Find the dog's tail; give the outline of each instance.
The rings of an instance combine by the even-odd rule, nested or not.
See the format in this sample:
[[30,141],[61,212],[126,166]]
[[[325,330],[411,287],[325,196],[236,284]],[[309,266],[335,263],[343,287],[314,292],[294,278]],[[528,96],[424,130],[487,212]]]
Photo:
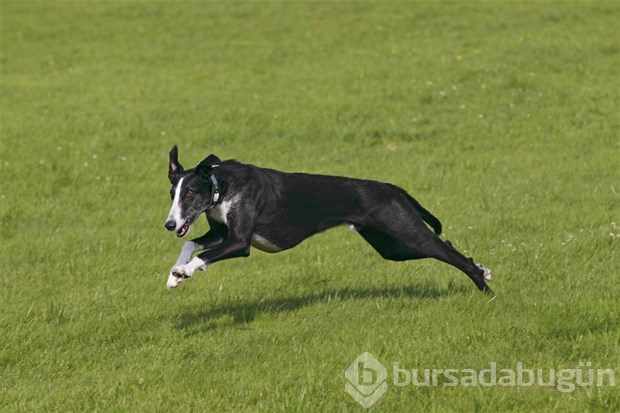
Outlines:
[[435,234],[440,235],[442,232],[442,225],[440,220],[418,203],[413,197],[408,194],[407,193],[407,197],[414,206],[420,213],[424,221],[433,228]]
[[418,211],[423,219],[427,224],[433,228],[435,234],[440,235],[442,232],[442,225],[439,219],[427,210],[415,199],[404,190],[401,188],[394,186],[397,190],[403,194]]

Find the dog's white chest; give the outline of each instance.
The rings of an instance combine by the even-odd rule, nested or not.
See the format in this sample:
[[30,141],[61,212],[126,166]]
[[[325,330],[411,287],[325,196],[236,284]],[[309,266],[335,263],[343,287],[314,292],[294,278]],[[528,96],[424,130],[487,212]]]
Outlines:
[[[230,199],[222,202],[208,212],[209,217],[214,220],[225,225],[228,225],[228,215],[235,200],[236,199]],[[256,233],[253,233],[251,240],[251,245],[259,250],[272,253],[281,251],[283,249]]]
[[232,204],[232,200],[227,200],[229,201],[224,201],[209,211],[208,212],[209,217],[220,223],[227,225],[228,221],[227,217],[230,210]]

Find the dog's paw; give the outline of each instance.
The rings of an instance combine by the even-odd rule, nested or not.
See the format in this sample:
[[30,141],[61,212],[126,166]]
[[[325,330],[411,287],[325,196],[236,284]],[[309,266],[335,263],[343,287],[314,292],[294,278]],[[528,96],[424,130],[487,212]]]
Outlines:
[[186,264],[187,265],[180,265],[173,267],[171,271],[171,275],[178,278],[183,279],[192,277],[194,270],[192,267]]
[[167,289],[170,290],[177,287],[183,280],[183,278],[180,278],[172,274],[172,271],[169,275],[166,286]]
[[167,285],[169,289],[174,288],[183,280],[191,277],[196,270],[204,270],[206,267],[206,263],[198,257],[195,257],[188,263],[184,265],[176,265],[171,269]]
[[492,271],[489,269],[485,267],[484,267],[480,264],[476,263],[475,265],[481,270],[483,271],[483,278],[488,281],[492,281],[493,279]]

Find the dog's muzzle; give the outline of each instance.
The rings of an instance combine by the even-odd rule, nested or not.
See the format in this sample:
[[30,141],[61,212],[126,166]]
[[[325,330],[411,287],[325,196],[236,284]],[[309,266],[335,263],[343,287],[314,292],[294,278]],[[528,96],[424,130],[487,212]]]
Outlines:
[[176,223],[173,221],[175,220],[169,220],[164,223],[165,228],[169,231],[173,231],[176,227]]

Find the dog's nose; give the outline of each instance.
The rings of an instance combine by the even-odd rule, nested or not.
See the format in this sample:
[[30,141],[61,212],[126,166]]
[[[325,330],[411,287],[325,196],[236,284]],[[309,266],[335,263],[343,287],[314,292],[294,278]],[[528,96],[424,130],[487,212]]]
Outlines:
[[173,220],[169,220],[165,222],[165,228],[170,231],[174,230],[176,228],[176,224]]

